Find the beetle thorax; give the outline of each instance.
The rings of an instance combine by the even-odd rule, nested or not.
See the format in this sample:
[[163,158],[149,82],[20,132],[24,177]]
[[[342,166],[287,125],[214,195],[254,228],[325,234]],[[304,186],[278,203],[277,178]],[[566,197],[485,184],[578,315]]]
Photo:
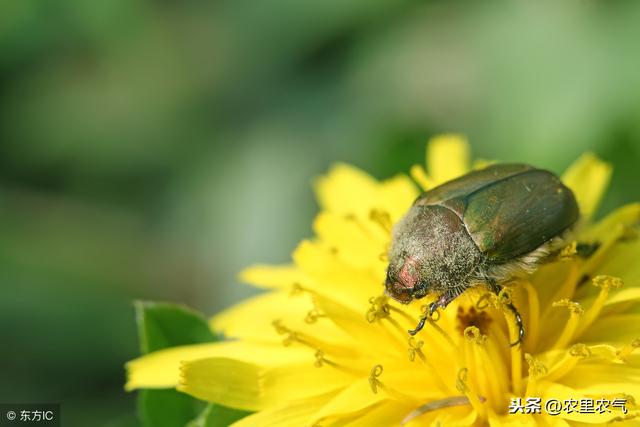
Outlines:
[[483,257],[456,214],[444,207],[433,205],[431,206],[414,206],[394,228],[392,245],[389,254],[389,276],[396,282],[396,286],[406,289],[412,288],[421,293],[413,296],[418,298],[429,292],[441,292],[453,287],[464,286],[467,279],[477,268]]

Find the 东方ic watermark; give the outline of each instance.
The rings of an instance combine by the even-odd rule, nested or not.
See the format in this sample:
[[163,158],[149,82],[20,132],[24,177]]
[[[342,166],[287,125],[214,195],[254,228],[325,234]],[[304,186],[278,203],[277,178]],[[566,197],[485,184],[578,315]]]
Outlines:
[[0,426],[34,426],[61,427],[60,419],[61,413],[59,404],[52,404],[0,404]]

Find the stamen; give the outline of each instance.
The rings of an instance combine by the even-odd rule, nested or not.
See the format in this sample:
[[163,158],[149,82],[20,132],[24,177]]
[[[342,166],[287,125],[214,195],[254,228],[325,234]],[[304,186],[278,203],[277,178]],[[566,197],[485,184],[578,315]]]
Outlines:
[[384,320],[390,323],[393,327],[403,338],[406,334],[406,329],[402,328],[396,320],[391,317],[391,312],[398,313],[408,321],[410,325],[415,325],[415,319],[406,313],[404,311],[392,306],[388,303],[389,299],[386,295],[369,298],[370,307],[366,314],[366,318],[369,323],[372,323],[378,320]]
[[317,350],[315,354],[315,359],[314,366],[319,368],[323,366],[325,364],[336,367],[339,366],[334,362],[329,360],[325,357],[325,353],[321,350]]
[[316,338],[300,332],[292,330],[282,324],[281,319],[277,319],[272,322],[272,324],[279,335],[285,335],[285,336],[282,342],[284,346],[289,346],[295,343],[299,343],[316,351],[320,349],[324,349],[334,355],[339,356],[352,357],[354,354],[354,349],[343,347],[333,344],[328,343]]
[[524,396],[535,396],[537,392],[536,387],[538,379],[546,375],[548,371],[546,367],[542,362],[535,358],[529,353],[525,353],[524,357],[528,365],[528,380],[526,390]]
[[576,338],[580,336],[595,320],[600,313],[609,294],[610,288],[618,288],[622,286],[623,282],[620,278],[604,275],[598,275],[592,279],[592,284],[601,290],[591,306],[585,314],[581,323],[575,335]]
[[582,359],[587,358],[591,356],[591,351],[588,346],[582,343],[577,343],[572,346],[569,350],[569,354],[574,357]]
[[502,288],[499,293],[498,296],[498,302],[504,305],[507,305],[512,303],[512,293],[511,289],[507,288]]
[[509,307],[512,302],[511,289],[507,288],[502,288],[498,295],[491,293],[484,294],[475,306],[479,309],[484,309],[490,305],[501,311],[505,317],[507,324],[509,336],[509,342],[513,343],[518,342],[518,345],[510,345],[511,363],[511,368],[512,390],[514,394],[519,395],[522,389],[522,345],[520,342],[520,329],[517,323],[515,315]]
[[470,326],[464,329],[463,335],[467,341],[473,345],[466,347],[469,353],[469,358],[467,363],[471,363],[475,366],[481,366],[485,368],[478,371],[478,383],[480,390],[485,390],[490,398],[489,402],[500,402],[503,394],[501,379],[502,378],[497,372],[495,368],[496,361],[489,357],[487,346],[487,335],[482,334],[480,328],[475,326]]
[[366,314],[367,322],[372,323],[379,319],[382,319],[390,316],[390,307],[388,303],[388,298],[384,295],[376,297],[372,297],[369,299],[370,307]]
[[306,289],[298,282],[294,282],[292,285],[291,291],[290,292],[290,296],[296,296],[300,295],[306,291]]
[[408,354],[409,360],[413,362],[415,360],[415,356],[418,355],[420,359],[424,362],[426,361],[424,354],[421,349],[425,342],[421,340],[417,341],[414,336],[410,336],[408,341],[410,347],[408,350]]
[[569,299],[563,299],[559,301],[553,302],[552,307],[564,307],[568,308],[570,315],[568,320],[561,334],[551,349],[560,349],[566,347],[573,337],[578,325],[580,317],[584,314],[584,310],[579,303],[570,301]]
[[369,384],[371,389],[374,394],[377,394],[379,385],[380,386],[382,386],[382,384],[378,379],[378,377],[382,374],[383,370],[383,366],[378,364],[379,365],[374,365],[371,370],[368,378]]
[[417,341],[414,336],[410,336],[408,340],[409,345],[408,354],[409,360],[413,362],[415,359],[416,354],[420,359],[434,374],[434,378],[439,382],[440,388],[442,392],[446,392],[449,388],[445,382],[442,376],[441,369],[436,369],[432,363],[427,359],[422,349],[425,342],[421,340]]
[[[440,315],[437,310],[434,314],[435,319],[428,316],[428,313],[424,313],[427,315],[426,320],[429,324],[435,328],[436,330],[449,344],[452,347],[453,351],[457,353],[456,345],[452,338],[436,323],[440,319]],[[427,311],[429,309],[425,306]]]
[[572,241],[571,243],[563,248],[562,249],[558,255],[558,259],[562,261],[570,261],[577,253],[577,243],[576,241]]
[[565,354],[563,358],[551,368],[545,378],[546,381],[552,382],[561,378],[574,369],[579,360],[589,358],[592,353],[589,347],[582,343],[577,343],[570,347],[570,348]]
[[487,331],[492,320],[485,311],[478,311],[473,305],[466,311],[463,306],[459,304],[456,316],[457,324],[457,330],[464,336],[465,327],[474,326],[478,328],[480,333],[484,333]]
[[479,298],[476,304],[476,309],[481,311],[486,309],[490,306],[496,305],[495,304],[495,298],[496,298],[495,294],[491,293],[485,293]]
[[377,209],[372,209],[369,214],[369,219],[376,223],[386,232],[390,234],[392,229],[392,223],[390,214],[386,211]]
[[368,300],[371,305],[369,309],[365,314],[365,317],[369,323],[373,323],[379,320],[386,320],[393,326],[393,330],[388,329],[385,324],[382,330],[392,340],[401,347],[404,347],[406,331],[398,325],[396,321],[390,317],[391,310],[396,310],[406,315],[405,313],[388,305],[388,297],[385,295],[381,295],[376,297],[372,297]]
[[463,368],[458,371],[456,382],[456,389],[467,397],[470,403],[477,412],[479,417],[484,420],[486,420],[487,414],[486,408],[484,404],[485,399],[480,397],[470,389],[467,383],[468,368]]
[[640,338],[636,338],[629,344],[623,347],[622,349],[618,350],[617,354],[618,358],[624,362],[626,362],[628,358],[635,349],[640,348]]
[[487,340],[487,336],[481,333],[479,328],[475,326],[470,326],[464,329],[463,335],[467,340],[473,343],[480,345],[484,344]]
[[[559,286],[551,299],[553,301],[562,299],[574,295],[578,283],[584,276],[581,272],[578,262],[568,263],[568,271],[561,285]],[[541,317],[543,319],[548,318],[553,308],[551,305],[547,305]]]
[[318,309],[314,308],[308,312],[305,318],[305,322],[309,324],[312,324],[316,322],[318,318],[321,318],[328,317]]

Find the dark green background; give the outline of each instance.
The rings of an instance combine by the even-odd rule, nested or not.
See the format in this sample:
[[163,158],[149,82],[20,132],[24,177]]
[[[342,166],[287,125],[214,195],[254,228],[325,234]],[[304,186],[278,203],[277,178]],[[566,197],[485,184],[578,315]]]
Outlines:
[[350,162],[383,179],[424,159],[424,142],[435,133],[455,131],[468,134],[477,157],[524,161],[559,171],[587,149],[616,164],[614,177],[603,210],[640,198],[640,25],[640,3],[632,1],[457,2],[380,0],[303,2],[299,1],[4,0],[0,5],[0,322],[0,402],[61,402],[66,426],[135,426],[134,395],[123,393],[123,362],[138,354],[132,299],[169,300],[184,303],[210,314],[251,293],[236,284],[235,273],[253,262],[284,262],[299,239],[311,234],[310,223],[317,209],[309,183],[336,161]]

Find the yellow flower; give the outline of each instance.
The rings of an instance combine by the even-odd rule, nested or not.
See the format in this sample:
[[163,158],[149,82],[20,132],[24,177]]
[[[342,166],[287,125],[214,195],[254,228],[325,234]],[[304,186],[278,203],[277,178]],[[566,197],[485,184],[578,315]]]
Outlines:
[[[636,402],[640,397],[640,285],[640,241],[635,234],[640,218],[640,204],[626,205],[595,224],[591,219],[610,178],[610,166],[587,153],[571,166],[562,179],[575,192],[583,217],[574,235],[578,243],[598,244],[591,255],[577,254],[575,242],[570,242],[555,259],[527,278],[515,282],[497,298],[481,288],[472,289],[454,301],[413,338],[408,335],[422,313],[424,300],[403,307],[382,295],[391,227],[407,210],[420,191],[409,177],[402,174],[381,183],[352,166],[338,164],[314,185],[322,210],[313,223],[315,238],[302,241],[292,255],[292,265],[251,267],[240,274],[243,281],[269,291],[229,309],[211,319],[211,328],[234,340],[219,343],[169,348],[129,362],[127,389],[172,387],[201,399],[256,413],[232,425],[236,426],[328,426],[467,425],[581,425],[633,419],[640,414]],[[417,165],[411,169],[411,177],[425,190],[469,171],[468,144],[459,136],[441,136],[428,145],[427,168]],[[612,404],[588,414],[566,408],[554,417],[546,413],[544,405],[549,399],[607,401],[626,399],[626,408]],[[541,397],[542,414],[508,414],[513,398]],[[517,333],[511,313],[503,307],[511,299],[522,314],[527,333],[522,344],[511,347]]]

